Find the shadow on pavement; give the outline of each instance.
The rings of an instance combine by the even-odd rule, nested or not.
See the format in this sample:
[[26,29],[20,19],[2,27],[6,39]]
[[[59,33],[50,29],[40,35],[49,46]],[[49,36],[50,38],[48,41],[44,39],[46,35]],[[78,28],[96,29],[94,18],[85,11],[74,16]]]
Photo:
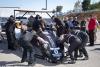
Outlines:
[[7,43],[0,43],[0,53],[11,54],[13,53],[14,54],[20,57],[21,57],[21,53],[19,52],[17,51],[19,50],[8,50],[7,47]]
[[100,44],[94,44],[96,45],[100,45]]
[[[26,61],[26,64],[24,64],[19,61],[13,61],[9,62],[4,61],[0,62],[0,65],[5,66],[27,66],[28,63]],[[36,65],[39,64],[46,66],[56,66],[60,64],[58,63],[51,63],[45,60],[37,59],[35,62]]]
[[100,48],[95,48],[91,50],[89,51],[100,51]]
[[36,64],[40,64],[46,66],[56,66],[60,64],[59,62],[57,63],[51,63],[45,60],[39,59],[37,58],[35,62]]
[[1,63],[0,61],[0,65],[3,66],[28,66],[24,64],[23,63],[22,65],[20,61],[13,61],[9,62],[3,61]]
[[100,50],[100,48],[96,48],[93,50]]
[[[21,56],[22,54],[23,53],[19,52],[19,50],[11,51],[13,50],[8,50],[7,47],[7,43],[4,44],[4,43],[1,44],[0,42],[0,53],[8,55],[6,54],[14,54],[20,57],[21,60]],[[13,66],[25,66],[25,64],[24,64],[19,61],[14,61],[14,60],[9,62],[5,61],[2,60],[0,63],[0,65],[6,65],[10,66],[8,65]],[[39,59],[37,57],[35,63],[38,64],[40,64],[46,66],[55,66],[60,64],[57,63],[51,63],[45,60]],[[27,65],[29,63],[26,63],[26,67]],[[4,57],[3,56],[3,58],[4,58]]]

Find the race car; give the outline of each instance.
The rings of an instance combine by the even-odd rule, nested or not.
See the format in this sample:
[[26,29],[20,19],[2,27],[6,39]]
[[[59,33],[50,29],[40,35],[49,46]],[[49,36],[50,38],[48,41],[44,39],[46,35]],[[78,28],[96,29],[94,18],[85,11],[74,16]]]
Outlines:
[[[33,42],[33,43],[35,54],[34,56],[37,58],[40,58],[48,60],[50,62],[56,62],[64,60],[63,59],[63,51],[60,47],[60,44],[57,42],[59,42],[58,38],[59,39],[54,32],[55,32],[56,29],[51,27],[51,24],[49,27],[49,24],[46,28],[46,30],[44,31],[37,32],[37,34],[45,40],[49,42],[48,44],[44,44],[40,42],[37,40]],[[46,13],[50,16],[48,13],[49,12],[53,13],[51,12],[53,11],[36,11],[22,10],[15,10],[13,11],[17,11],[21,12],[19,11],[27,13],[28,11],[28,13],[31,12],[35,12],[33,13],[37,12],[41,12]],[[19,18],[18,22],[20,20]],[[23,17],[25,14],[22,16]],[[16,25],[18,25],[17,23]],[[20,31],[19,33],[21,33]]]

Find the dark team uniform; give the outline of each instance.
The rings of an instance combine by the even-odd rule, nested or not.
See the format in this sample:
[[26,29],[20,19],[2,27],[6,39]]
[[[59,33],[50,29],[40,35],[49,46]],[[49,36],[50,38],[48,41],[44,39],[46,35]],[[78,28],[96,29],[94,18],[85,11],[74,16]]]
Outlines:
[[27,25],[28,27],[32,27],[33,23],[35,22],[35,18],[32,16],[31,16],[27,19],[29,20]]
[[[58,37],[60,37],[60,34],[61,36],[64,32],[65,26],[64,22],[57,18],[55,18],[54,21],[56,23],[57,31],[58,35],[57,33]],[[59,27],[58,28],[58,26],[59,26]]]
[[[81,44],[81,42],[79,38],[71,34],[70,34],[66,36],[65,37],[64,39],[59,42],[62,43],[66,42],[70,44],[68,51],[68,55],[69,54],[72,61],[70,62],[73,63],[74,63],[74,60],[76,60],[78,55],[78,50]],[[74,52],[74,57],[73,54],[73,50]]]
[[79,22],[74,20],[73,22],[72,20],[73,26],[77,26],[78,27],[73,27],[73,29],[79,29],[78,24],[79,26]]
[[79,50],[81,51],[79,52],[82,52],[86,58],[84,59],[88,58],[88,54],[85,48],[86,44],[88,40],[88,36],[85,32],[81,31],[73,31],[71,32],[74,36],[75,35],[80,38],[80,39],[82,42],[82,43]]
[[40,20],[36,20],[33,24],[33,31],[34,29],[37,33],[39,30],[41,21]]
[[27,52],[28,50],[30,54],[28,55],[30,55],[29,58],[28,64],[33,64],[34,62],[34,55],[33,46],[30,42],[34,39],[37,39],[38,35],[35,34],[37,33],[31,32],[27,32],[26,34],[22,35],[19,39],[19,43],[23,48],[24,49],[21,62],[23,62],[27,60]]
[[14,23],[16,23],[12,20],[10,18],[6,24],[6,32],[8,44],[8,49],[15,50],[14,48],[15,42],[15,35],[14,30],[15,28]]
[[69,28],[68,21],[63,21],[65,24],[65,32],[64,32],[66,35],[66,31],[67,32]]

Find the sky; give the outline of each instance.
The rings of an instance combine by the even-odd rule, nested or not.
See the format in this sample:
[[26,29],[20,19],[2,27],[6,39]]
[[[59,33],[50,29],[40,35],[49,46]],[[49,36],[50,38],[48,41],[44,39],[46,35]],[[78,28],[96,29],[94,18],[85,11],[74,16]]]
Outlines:
[[[35,10],[41,10],[41,9],[46,7],[46,0],[0,0],[0,7],[20,7],[22,9]],[[61,6],[59,5],[63,6],[62,12],[67,12],[69,10],[73,10],[75,2],[79,0],[47,0],[47,10],[50,10],[51,11],[57,7],[55,6]],[[91,0],[91,3],[100,1],[100,0]],[[80,0],[82,1],[84,0]]]

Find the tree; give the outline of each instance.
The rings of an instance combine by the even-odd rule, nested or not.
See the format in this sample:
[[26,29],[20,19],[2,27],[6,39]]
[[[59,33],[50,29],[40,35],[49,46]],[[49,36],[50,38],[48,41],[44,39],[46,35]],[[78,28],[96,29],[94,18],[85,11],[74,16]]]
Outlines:
[[98,3],[91,4],[90,7],[91,10],[96,9],[100,9],[100,2],[96,2]]
[[56,8],[56,12],[61,12],[63,8],[63,6],[57,6]]
[[82,5],[82,7],[83,11],[89,10],[90,2],[90,0],[83,0]]

